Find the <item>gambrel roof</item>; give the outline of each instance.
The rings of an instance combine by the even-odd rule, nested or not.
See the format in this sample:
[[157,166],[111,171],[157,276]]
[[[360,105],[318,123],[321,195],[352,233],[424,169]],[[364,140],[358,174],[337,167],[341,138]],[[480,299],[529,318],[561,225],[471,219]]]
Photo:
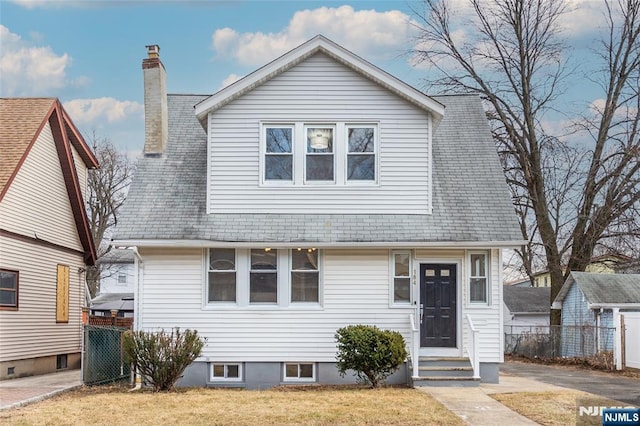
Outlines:
[[486,247],[521,245],[521,236],[502,171],[480,99],[474,95],[437,96],[433,99],[446,107],[446,112],[433,138],[433,213],[424,215],[380,214],[206,214],[207,137],[192,109],[211,97],[203,95],[168,95],[169,137],[166,154],[161,157],[146,157],[141,159],[114,236],[117,245],[209,246],[231,242],[235,244],[269,243],[273,247],[304,243],[320,247],[351,246],[358,243],[379,247],[405,246],[471,246]]
[[50,124],[58,157],[79,237],[85,252],[85,262],[92,265],[96,259],[96,252],[91,234],[72,153],[71,146],[75,148],[82,160],[88,168],[98,168],[97,160],[57,98],[0,98],[0,203],[4,197],[14,179],[46,124]]

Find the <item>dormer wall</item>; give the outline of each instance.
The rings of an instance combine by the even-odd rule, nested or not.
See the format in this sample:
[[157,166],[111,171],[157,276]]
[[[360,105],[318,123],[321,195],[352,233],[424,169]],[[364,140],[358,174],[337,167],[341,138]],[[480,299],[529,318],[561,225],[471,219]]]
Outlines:
[[[381,85],[322,53],[318,53],[267,81],[208,115],[207,213],[257,213],[272,214],[295,213],[343,214],[427,214],[431,212],[431,116],[427,111],[393,93]],[[330,148],[317,150],[310,147],[315,136],[327,143],[328,137]]]

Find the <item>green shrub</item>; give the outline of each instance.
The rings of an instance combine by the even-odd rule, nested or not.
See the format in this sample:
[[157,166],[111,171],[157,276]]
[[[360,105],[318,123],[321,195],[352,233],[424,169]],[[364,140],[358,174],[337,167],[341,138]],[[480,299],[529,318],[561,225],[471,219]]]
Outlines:
[[407,357],[404,338],[399,332],[379,329],[375,326],[359,325],[351,325],[337,330],[335,337],[337,341],[337,367],[340,374],[343,378],[348,370],[354,370],[358,380],[369,384],[375,388],[385,381],[387,377],[397,370]]
[[153,387],[154,391],[168,391],[173,389],[176,382],[181,376],[184,371],[201,353],[205,340],[200,338],[195,330],[188,330],[181,334],[179,327],[169,333],[164,331],[158,332],[128,331],[124,334],[123,345],[124,352],[128,360],[134,367]]

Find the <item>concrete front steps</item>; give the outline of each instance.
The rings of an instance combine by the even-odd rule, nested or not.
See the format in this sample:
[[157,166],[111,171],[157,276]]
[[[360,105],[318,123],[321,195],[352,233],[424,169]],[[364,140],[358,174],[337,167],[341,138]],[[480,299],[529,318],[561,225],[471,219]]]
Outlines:
[[473,377],[473,370],[469,358],[450,358],[428,357],[419,357],[419,377],[412,377],[413,386],[447,386],[470,387],[478,386],[481,380]]

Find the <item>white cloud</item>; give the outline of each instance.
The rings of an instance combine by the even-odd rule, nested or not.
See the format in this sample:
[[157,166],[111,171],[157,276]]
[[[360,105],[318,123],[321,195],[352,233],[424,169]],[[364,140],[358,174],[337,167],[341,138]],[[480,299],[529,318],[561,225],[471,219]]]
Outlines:
[[232,73],[225,78],[222,83],[218,89],[219,90],[221,90],[226,87],[243,78],[243,76],[237,75]]
[[126,120],[136,115],[142,117],[144,110],[143,105],[137,102],[131,101],[122,101],[109,97],[92,99],[77,99],[66,102],[63,105],[73,121],[78,125],[85,125],[90,124],[95,125],[105,121],[111,123]]
[[596,30],[605,26],[606,22],[603,15],[606,6],[604,1],[590,0],[565,0],[566,13],[560,16],[559,22],[562,27],[565,35],[576,37],[583,36],[592,33]]
[[297,11],[283,30],[277,33],[248,32],[240,33],[230,28],[217,29],[212,36],[212,46],[220,57],[230,57],[245,65],[255,66],[263,64],[284,53],[316,35],[321,34],[357,53],[368,58],[379,58],[399,55],[405,51],[411,38],[411,27],[407,25],[410,19],[408,15],[396,10],[381,12],[373,10],[355,10],[350,6],[345,5],[336,8],[322,7],[312,10]]
[[48,46],[35,46],[31,43],[22,39],[19,35],[11,32],[7,27],[0,25],[0,43],[2,47],[0,54],[0,73],[2,77],[2,84],[0,92],[3,96],[50,96],[60,89],[70,85],[84,85],[89,80],[84,76],[74,81],[68,80],[67,71],[72,62],[72,58],[66,53],[61,55],[57,54]]

